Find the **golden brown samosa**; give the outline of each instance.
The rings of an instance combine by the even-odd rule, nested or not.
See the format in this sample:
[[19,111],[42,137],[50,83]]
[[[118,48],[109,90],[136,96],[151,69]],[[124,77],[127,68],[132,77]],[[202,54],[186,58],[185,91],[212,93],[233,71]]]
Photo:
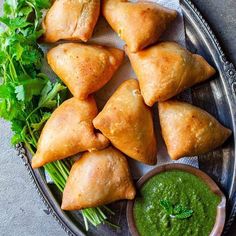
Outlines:
[[142,51],[133,54],[126,46],[126,52],[131,62],[131,64],[139,80],[141,92],[147,105],[152,106],[156,102],[164,101],[178,94],[184,90],[196,84],[206,80],[215,74],[215,69],[209,65],[203,57],[199,55],[190,53],[189,51],[174,42],[162,42],[162,43],[152,46]]
[[158,103],[160,122],[161,127],[162,135],[166,144],[168,152],[171,158],[171,159],[175,160],[185,156],[193,156],[203,154],[213,150],[223,144],[230,135],[231,131],[220,124],[215,118],[205,111],[199,108],[187,103],[174,100],[169,100],[165,102]]
[[47,13],[43,21],[42,25],[45,32],[42,39],[46,42],[55,42],[62,39],[69,40],[81,40],[85,42],[91,37],[98,18],[100,13],[100,0],[89,0],[91,1],[83,0],[56,0],[51,7]]
[[112,28],[126,43],[131,51],[134,52],[141,50],[146,47],[156,42],[162,34],[168,27],[173,20],[177,17],[177,12],[173,10],[163,7],[156,3],[152,2],[129,2],[126,0],[104,0],[102,7],[102,12],[104,16]]
[[47,122],[45,126],[42,131],[37,147],[37,151],[32,160],[32,167],[36,168],[40,167],[49,162],[62,159],[73,155],[83,151],[89,150],[89,151],[102,149],[108,146],[109,142],[108,139],[99,133],[95,133],[92,121],[98,113],[95,101],[92,97],[82,101],[74,97],[67,100],[60,105],[53,113]]
[[137,80],[131,79],[122,83],[108,101],[103,109],[93,121],[94,127],[102,132],[111,142],[114,146],[130,157],[141,162],[148,164],[156,164],[157,146],[154,130],[152,112],[150,108],[146,106],[141,95]]
[[114,48],[110,48],[97,45],[87,45],[76,43],[65,43],[67,44],[62,44],[50,50],[47,55],[48,62],[52,69],[67,86],[71,92],[74,96],[80,99],[86,99],[88,95],[98,90],[106,84],[111,78],[122,62],[124,58],[124,52],[118,49]]
[[132,180],[127,161],[124,155],[119,151],[114,148],[110,147],[100,151],[88,152],[84,153],[82,157],[73,165],[63,194],[62,204],[61,208],[64,210],[79,210],[85,208],[99,206],[123,199],[134,199],[136,192]]

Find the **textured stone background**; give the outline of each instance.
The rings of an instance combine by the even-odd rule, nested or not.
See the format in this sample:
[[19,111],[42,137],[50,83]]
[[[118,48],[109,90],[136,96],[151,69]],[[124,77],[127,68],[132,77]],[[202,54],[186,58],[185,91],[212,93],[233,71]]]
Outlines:
[[[66,235],[54,219],[48,213],[41,201],[29,179],[29,177],[21,160],[17,158],[16,153],[9,143],[11,134],[8,124],[1,120],[0,121],[0,164],[1,168],[0,175],[0,235],[3,236],[42,236],[40,235],[49,236],[53,235],[62,236]],[[236,0],[192,0],[200,10],[211,26],[221,43],[229,59],[236,65]],[[235,222],[233,228],[229,235],[236,235],[236,224]]]

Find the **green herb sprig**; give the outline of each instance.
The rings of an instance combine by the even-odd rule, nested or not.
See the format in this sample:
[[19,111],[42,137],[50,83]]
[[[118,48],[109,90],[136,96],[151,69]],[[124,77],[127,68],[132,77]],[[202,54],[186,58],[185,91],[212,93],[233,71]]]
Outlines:
[[[39,26],[42,18],[43,9],[50,7],[50,0],[5,0],[3,7],[3,15],[0,20],[3,25],[0,36],[0,117],[10,122],[13,133],[12,144],[23,142],[32,154],[36,151],[38,139],[43,126],[50,116],[54,109],[62,103],[65,99],[66,91],[66,87],[59,82],[52,83],[47,76],[41,72],[42,64],[43,54],[37,43],[37,39],[42,35],[43,31]],[[51,163],[43,166],[60,191],[63,192],[69,173],[70,166],[70,161],[64,160]],[[99,207],[82,210],[82,214],[85,222],[86,230],[88,230],[88,221],[95,226],[106,222],[107,217]]]
[[160,200],[160,204],[166,212],[171,218],[182,219],[186,219],[192,216],[194,210],[188,209],[184,207],[180,204],[179,204],[175,206],[169,201],[167,200]]

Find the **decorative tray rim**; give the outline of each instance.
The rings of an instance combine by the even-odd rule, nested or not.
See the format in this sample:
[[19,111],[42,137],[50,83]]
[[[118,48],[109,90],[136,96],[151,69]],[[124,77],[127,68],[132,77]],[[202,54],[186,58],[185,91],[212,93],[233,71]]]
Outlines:
[[[192,0],[180,0],[180,4],[184,6],[191,13],[191,17],[198,21],[199,25],[204,33],[204,36],[207,37],[207,43],[211,43],[211,49],[214,45],[214,51],[218,54],[214,55],[219,58],[215,62],[221,75],[227,78],[223,86],[227,86],[230,91],[227,96],[228,102],[230,106],[230,110],[232,115],[235,119],[233,123],[233,131],[236,132],[236,118],[234,110],[236,114],[236,71],[234,65],[230,62],[227,59],[218,40],[207,22],[203,17],[199,11],[191,1]],[[18,155],[23,161],[29,174],[31,181],[33,182],[37,192],[50,213],[63,229],[67,234],[71,236],[78,235],[78,228],[71,223],[69,218],[64,212],[60,210],[59,204],[53,199],[52,194],[48,186],[46,186],[42,178],[42,170],[33,170],[30,163],[29,154],[22,143],[15,145],[18,152]],[[225,225],[224,234],[228,231],[234,220],[236,215],[236,203],[234,203],[233,208],[229,217]],[[234,193],[236,189],[236,185],[235,180],[230,192]],[[79,230],[80,235],[85,235],[81,228]],[[234,171],[233,179],[236,180],[236,174]],[[236,141],[234,136],[234,143]]]

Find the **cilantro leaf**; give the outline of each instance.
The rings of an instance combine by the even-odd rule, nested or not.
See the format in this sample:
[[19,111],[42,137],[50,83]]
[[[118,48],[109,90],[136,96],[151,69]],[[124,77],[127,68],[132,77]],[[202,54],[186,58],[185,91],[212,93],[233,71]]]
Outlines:
[[42,53],[37,49],[33,48],[35,47],[29,46],[28,45],[24,47],[24,51],[22,55],[22,65],[35,65],[38,69],[41,65]]
[[33,96],[38,95],[40,95],[43,88],[45,84],[45,81],[41,79],[29,79],[21,82],[21,84],[15,87],[15,92],[18,100],[21,101],[26,101],[28,102],[32,100]]
[[51,114],[52,113],[47,112],[45,113],[44,114],[41,120],[37,123],[32,123],[31,126],[32,127],[34,132],[37,131],[41,130],[46,121],[50,118]]
[[21,103],[17,102],[17,101],[14,96],[10,99],[0,99],[0,117],[5,118],[3,119],[11,121],[14,119],[23,120],[25,119],[24,114],[25,113],[21,111],[24,110],[24,105]]
[[22,56],[23,52],[24,52],[24,48],[22,47],[20,43],[17,43],[13,45],[13,47],[12,45],[10,49],[12,52],[12,56],[16,58],[17,61],[19,61]]
[[25,99],[25,91],[23,85],[19,85],[15,87],[16,98],[20,101],[24,101]]
[[11,143],[14,145],[18,144],[19,143],[24,142],[24,139],[23,139],[21,134],[17,133],[14,133],[14,134],[11,139]]
[[48,81],[43,90],[42,89],[41,97],[39,101],[39,107],[49,108],[51,109],[56,107],[57,105],[57,94],[61,91],[65,89],[66,89],[66,87],[57,82],[58,83],[52,84],[52,82]]
[[11,15],[14,11],[14,9],[6,0],[3,5],[4,14],[7,15]]
[[0,65],[5,65],[7,60],[7,55],[5,51],[0,51]]
[[31,24],[31,23],[26,21],[26,19],[22,18],[11,18],[4,16],[2,17],[0,17],[0,22],[4,23],[5,25],[9,27],[9,29],[14,30],[19,28],[23,28]]
[[33,10],[33,8],[29,6],[25,6],[21,8],[20,9],[20,10],[18,14],[18,16],[24,16],[25,19],[27,19],[29,15]]
[[50,7],[51,3],[50,0],[36,0],[32,2],[35,2],[37,8],[41,9],[45,8],[45,9]]
[[9,84],[7,85],[0,85],[0,98],[11,98],[14,93],[14,88]]

